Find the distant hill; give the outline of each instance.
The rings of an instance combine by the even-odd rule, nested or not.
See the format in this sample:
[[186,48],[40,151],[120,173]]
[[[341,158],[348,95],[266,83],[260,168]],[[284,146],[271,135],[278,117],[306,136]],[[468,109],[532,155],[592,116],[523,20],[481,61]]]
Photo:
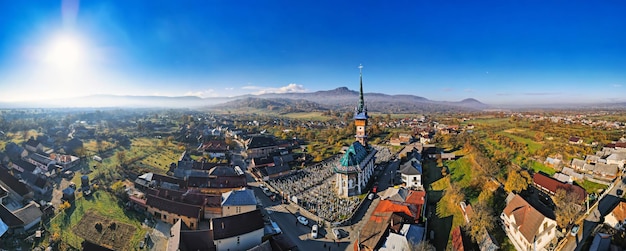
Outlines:
[[329,110],[317,103],[301,99],[272,98],[264,99],[266,98],[260,98],[248,97],[246,98],[238,99],[221,104],[215,105],[212,108],[225,109],[236,109],[238,110],[248,108],[260,109],[272,112],[284,113],[301,112],[320,111]]
[[[33,102],[26,102],[0,103],[0,107],[7,108],[42,108],[110,107],[149,108],[186,108],[195,109],[199,108],[220,110],[253,108],[258,109],[264,109],[280,113],[322,111],[326,110],[345,111],[352,111],[358,102],[359,93],[346,87],[341,87],[336,89],[304,93],[273,93],[258,95],[245,95],[233,97],[203,98],[195,96],[179,96],[175,97],[159,96],[96,95],[63,99],[57,99]],[[380,93],[365,93],[364,98],[369,111],[385,113],[417,113],[440,112],[475,111],[489,108],[489,106],[471,98],[457,102],[443,101],[433,101],[416,95],[391,95]]]
[[[489,106],[475,99],[466,99],[459,102],[433,101],[420,96],[410,95],[391,95],[379,93],[364,93],[364,98],[369,111],[387,113],[415,113],[438,112],[469,111],[474,111],[488,108]],[[276,98],[285,99],[295,99],[321,103],[320,105],[328,109],[346,111],[354,109],[358,101],[359,95],[358,91],[351,90],[346,87],[340,87],[332,90],[320,91],[308,93],[274,93],[258,95],[257,98],[272,99]]]

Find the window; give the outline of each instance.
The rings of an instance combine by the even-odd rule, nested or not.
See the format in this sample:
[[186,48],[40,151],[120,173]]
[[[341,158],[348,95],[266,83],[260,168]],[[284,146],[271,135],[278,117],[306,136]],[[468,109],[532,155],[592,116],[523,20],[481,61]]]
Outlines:
[[240,238],[238,235],[237,240],[237,245],[240,245]]
[[167,215],[164,214],[163,217],[163,219],[167,219]]

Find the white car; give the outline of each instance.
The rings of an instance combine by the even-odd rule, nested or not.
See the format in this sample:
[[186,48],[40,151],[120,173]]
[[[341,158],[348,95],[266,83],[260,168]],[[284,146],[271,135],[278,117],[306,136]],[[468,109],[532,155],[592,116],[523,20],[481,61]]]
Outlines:
[[311,233],[311,237],[314,239],[316,239],[318,235],[318,225],[316,224],[317,225],[313,225],[312,228]]
[[308,226],[308,219],[306,217],[302,216],[297,216],[297,221],[302,224],[306,226],[307,224]]

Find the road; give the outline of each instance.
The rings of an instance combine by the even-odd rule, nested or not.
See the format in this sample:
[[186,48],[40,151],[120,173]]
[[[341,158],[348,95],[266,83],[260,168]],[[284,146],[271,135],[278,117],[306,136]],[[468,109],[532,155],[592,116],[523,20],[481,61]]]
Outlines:
[[593,233],[597,226],[602,222],[604,217],[619,203],[621,197],[616,194],[617,189],[626,190],[626,179],[617,179],[614,184],[613,188],[609,192],[609,193],[600,200],[597,207],[590,211],[589,215],[584,219],[581,225],[582,229],[575,237],[568,234],[567,240],[562,249],[563,251],[582,250],[585,242]]
[[[233,155],[233,164],[240,166],[246,173],[248,181],[248,186],[253,190],[258,202],[261,206],[262,214],[278,224],[282,231],[292,242],[298,246],[299,250],[307,251],[334,250],[353,250],[352,246],[358,235],[358,231],[367,221],[379,201],[378,197],[372,201],[367,200],[354,217],[352,225],[339,227],[348,232],[349,236],[336,241],[329,227],[320,226],[317,239],[312,239],[310,234],[312,225],[317,224],[317,217],[307,212],[300,212],[298,208],[291,204],[284,204],[279,200],[273,201],[261,191],[259,187],[262,183],[255,180],[247,169],[247,165],[240,154],[237,153]],[[379,193],[392,185],[393,177],[395,177],[399,161],[395,161],[387,165],[381,165],[377,180]],[[309,224],[305,226],[297,222],[296,216],[303,215],[309,219]],[[243,151],[241,146],[237,151]]]

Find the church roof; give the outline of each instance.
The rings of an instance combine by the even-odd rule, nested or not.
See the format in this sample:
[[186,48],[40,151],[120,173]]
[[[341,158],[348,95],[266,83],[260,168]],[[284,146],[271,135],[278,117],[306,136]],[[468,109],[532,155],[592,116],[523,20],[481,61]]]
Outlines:
[[346,167],[351,166],[356,166],[364,160],[368,154],[368,153],[367,149],[360,143],[361,142],[355,141],[347,150],[343,157],[342,157],[340,161],[342,166]]

